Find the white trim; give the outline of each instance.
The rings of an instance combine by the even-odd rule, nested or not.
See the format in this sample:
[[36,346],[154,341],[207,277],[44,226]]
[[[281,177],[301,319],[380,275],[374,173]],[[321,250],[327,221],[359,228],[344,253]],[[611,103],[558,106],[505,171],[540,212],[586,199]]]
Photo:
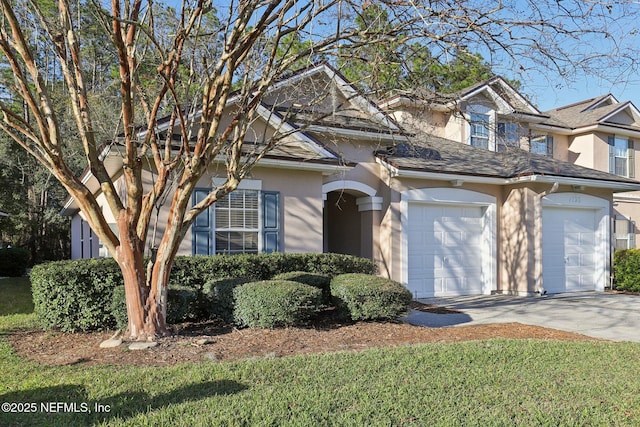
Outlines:
[[336,190],[355,190],[365,194],[371,197],[375,196],[377,192],[374,188],[362,183],[357,181],[347,180],[337,180],[323,184],[322,189],[323,195]]
[[[568,192],[550,194],[543,197],[542,202],[543,212],[545,208],[571,208],[589,210],[594,211],[596,223],[596,235],[595,252],[594,257],[595,261],[594,274],[595,290],[600,291],[604,291],[605,287],[609,284],[610,271],[611,237],[611,229],[610,214],[611,204],[608,200],[594,196],[582,193]],[[543,240],[545,236],[543,228],[542,232]]]
[[606,121],[610,118],[622,112],[628,108],[631,112],[632,116],[634,116],[634,119],[638,117],[638,111],[633,111],[634,109],[633,105],[630,104],[630,102],[625,102],[612,111],[599,119],[598,121]]
[[361,197],[356,199],[356,203],[359,212],[367,211],[371,211],[373,210],[378,211],[382,210],[383,197],[374,197],[368,196],[366,197]]
[[618,193],[613,195],[613,202],[634,203],[640,203],[640,196],[622,193]]
[[[461,206],[475,206],[484,207],[483,244],[482,253],[478,255],[482,256],[482,293],[487,295],[497,288],[497,220],[496,197],[483,193],[457,188],[426,188],[402,191],[400,204],[401,224],[401,283],[408,288],[408,220],[409,203],[416,203],[428,205],[440,205],[445,204]],[[434,295],[425,295],[425,297]]]
[[287,160],[263,158],[255,164],[256,168],[267,166],[276,168],[301,170],[322,172],[330,174],[340,172],[344,172],[353,168],[354,167],[341,164],[327,164],[308,162],[297,160]]
[[563,185],[582,185],[586,187],[597,188],[603,188],[622,191],[636,191],[640,190],[640,183],[631,183],[612,181],[605,181],[596,179],[576,178],[547,175],[531,175],[527,176],[507,179],[505,184],[513,184],[531,182],[550,183],[552,184],[556,182]]
[[317,154],[325,158],[336,158],[336,156],[307,135],[301,130],[295,127],[281,118],[276,114],[273,113],[263,105],[259,104],[256,109],[256,113],[278,132],[278,129],[283,129],[284,133],[288,133],[300,142],[304,144]]
[[316,125],[309,125],[304,128],[304,130],[309,132],[326,133],[333,135],[339,135],[349,137],[358,137],[365,140],[400,142],[409,142],[410,140],[405,136],[391,133],[367,131]]
[[575,178],[550,175],[529,175],[521,177],[511,178],[500,178],[479,176],[458,174],[451,174],[439,172],[428,172],[398,169],[376,156],[376,162],[390,171],[392,177],[428,179],[442,181],[449,181],[460,180],[470,183],[480,183],[498,185],[509,185],[533,182],[550,183],[552,184],[556,182],[563,185],[582,185],[593,188],[603,188],[627,192],[628,191],[640,191],[640,183],[630,183],[614,181],[605,181],[597,179]]
[[603,103],[608,100],[612,100],[614,105],[619,103],[619,101],[611,94],[609,94],[598,101],[589,105],[583,110],[581,112],[592,110],[596,108]]

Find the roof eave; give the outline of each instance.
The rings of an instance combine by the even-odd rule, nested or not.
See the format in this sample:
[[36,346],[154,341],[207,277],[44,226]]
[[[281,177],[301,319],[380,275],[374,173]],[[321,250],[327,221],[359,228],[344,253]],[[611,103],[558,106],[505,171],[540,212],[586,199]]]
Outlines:
[[429,179],[441,181],[460,181],[465,182],[498,185],[504,186],[525,183],[557,183],[563,185],[579,186],[593,188],[603,188],[613,190],[614,193],[619,192],[636,191],[640,190],[640,182],[636,183],[632,183],[619,181],[610,181],[584,178],[568,177],[553,175],[532,174],[516,177],[498,177],[471,175],[456,173],[435,172],[420,170],[398,168],[381,157],[376,157],[376,162],[383,166],[391,172],[393,177],[406,178],[414,178]]

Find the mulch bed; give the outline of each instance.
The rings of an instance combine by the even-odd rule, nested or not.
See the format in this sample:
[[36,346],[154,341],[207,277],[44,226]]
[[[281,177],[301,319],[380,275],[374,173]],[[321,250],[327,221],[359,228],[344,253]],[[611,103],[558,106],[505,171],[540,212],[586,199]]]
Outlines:
[[[103,365],[167,366],[185,362],[245,360],[280,357],[301,354],[362,350],[377,347],[390,347],[409,344],[435,342],[454,342],[495,338],[583,341],[596,339],[582,335],[553,329],[513,323],[437,328],[420,327],[398,322],[368,322],[342,323],[332,317],[329,313],[307,328],[257,329],[237,329],[214,322],[194,324],[185,324],[175,327],[173,336],[157,339],[158,345],[152,349],[132,351],[124,344],[115,348],[101,349],[98,344],[112,336],[114,332],[72,333],[28,330],[14,332],[7,338],[21,357],[45,365]],[[449,309],[414,303],[412,308],[430,312],[447,313]]]

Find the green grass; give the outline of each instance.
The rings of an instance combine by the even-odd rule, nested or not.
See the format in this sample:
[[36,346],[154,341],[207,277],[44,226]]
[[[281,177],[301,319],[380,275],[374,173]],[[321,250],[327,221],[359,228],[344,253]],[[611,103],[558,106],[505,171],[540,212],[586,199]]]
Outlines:
[[10,278],[0,279],[0,316],[10,314],[25,314],[32,313],[34,309],[29,279],[25,277],[21,277],[19,278]]
[[[30,414],[0,413],[0,426],[70,426],[80,425],[137,426],[336,425],[478,425],[640,425],[640,378],[635,374],[640,368],[640,345],[628,343],[584,342],[571,343],[528,340],[494,340],[459,343],[441,343],[372,350],[358,353],[349,352],[244,362],[185,364],[167,368],[149,367],[75,366],[55,367],[39,366],[17,357],[1,335],[16,327],[33,325],[27,313],[0,317],[0,402],[36,403],[38,411]],[[75,403],[79,411],[83,402],[92,411],[97,403],[111,409],[103,413],[44,413],[39,409],[42,402]]]

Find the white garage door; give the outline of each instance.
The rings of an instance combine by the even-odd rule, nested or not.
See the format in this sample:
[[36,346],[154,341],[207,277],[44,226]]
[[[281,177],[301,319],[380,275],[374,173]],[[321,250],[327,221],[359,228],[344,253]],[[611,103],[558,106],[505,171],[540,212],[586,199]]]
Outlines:
[[408,213],[408,287],[416,297],[481,294],[483,289],[482,282],[482,243],[483,215],[485,208],[472,206],[438,205],[430,205],[410,203]]
[[546,207],[543,210],[543,240],[542,244],[543,256],[543,279],[544,287],[549,293],[583,291],[596,289],[596,225],[596,210]]

